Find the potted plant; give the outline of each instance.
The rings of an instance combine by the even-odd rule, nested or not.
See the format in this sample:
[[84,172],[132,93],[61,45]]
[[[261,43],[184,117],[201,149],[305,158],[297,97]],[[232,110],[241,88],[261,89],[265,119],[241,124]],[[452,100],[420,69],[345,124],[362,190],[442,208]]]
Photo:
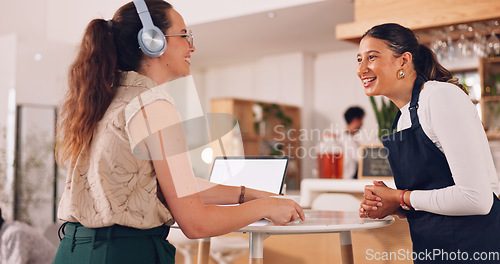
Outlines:
[[[286,115],[286,114],[281,107],[277,104],[268,104],[260,102],[256,104],[261,108],[260,113],[261,111],[261,119],[258,121],[265,121],[263,122],[269,121],[270,118],[275,118],[282,125],[284,129],[287,129],[291,127],[293,123],[293,119]],[[267,125],[266,128],[269,129],[273,129]],[[256,124],[256,131],[258,127]],[[254,113],[256,112],[254,109]]]
[[376,99],[372,96],[370,96],[370,101],[376,116],[377,121],[378,125],[378,134],[379,138],[383,136],[391,133],[391,127],[394,119],[396,115],[399,110],[389,99],[388,103],[385,98],[381,96],[381,100],[380,107],[377,103]]

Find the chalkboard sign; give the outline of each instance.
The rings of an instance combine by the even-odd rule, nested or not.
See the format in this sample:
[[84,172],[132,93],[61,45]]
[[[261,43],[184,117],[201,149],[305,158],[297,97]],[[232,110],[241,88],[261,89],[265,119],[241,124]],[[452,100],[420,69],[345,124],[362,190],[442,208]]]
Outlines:
[[375,179],[391,178],[393,177],[387,157],[389,151],[382,146],[376,146],[370,145],[368,146],[362,146],[360,150],[360,159],[358,171],[358,179],[367,178],[377,178]]

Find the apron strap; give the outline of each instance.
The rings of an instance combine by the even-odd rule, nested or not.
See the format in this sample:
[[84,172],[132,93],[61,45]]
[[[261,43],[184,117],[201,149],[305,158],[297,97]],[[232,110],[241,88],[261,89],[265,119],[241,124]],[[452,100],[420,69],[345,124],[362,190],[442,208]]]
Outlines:
[[409,108],[411,120],[411,126],[412,128],[420,124],[419,121],[417,113],[418,106],[419,108],[418,102],[421,88],[425,81],[424,80],[421,76],[417,76],[416,80],[415,80],[412,92],[412,96]]
[[[419,124],[418,114],[417,116],[418,103],[420,92],[422,86],[425,81],[424,80],[421,76],[417,76],[412,91],[412,95],[410,104],[409,108],[411,119],[412,128],[418,124]],[[398,122],[401,115],[401,111],[399,110],[396,115],[393,122],[391,129],[391,134],[395,131]]]
[[394,133],[396,129],[397,124],[401,115],[401,111],[399,109],[394,119],[391,129],[390,133]]

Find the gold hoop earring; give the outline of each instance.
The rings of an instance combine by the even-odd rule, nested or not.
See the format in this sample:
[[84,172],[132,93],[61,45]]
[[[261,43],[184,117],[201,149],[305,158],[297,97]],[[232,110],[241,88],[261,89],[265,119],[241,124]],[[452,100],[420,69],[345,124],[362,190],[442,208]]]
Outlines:
[[399,79],[403,79],[405,76],[405,74],[403,70],[400,70],[398,74],[399,78]]

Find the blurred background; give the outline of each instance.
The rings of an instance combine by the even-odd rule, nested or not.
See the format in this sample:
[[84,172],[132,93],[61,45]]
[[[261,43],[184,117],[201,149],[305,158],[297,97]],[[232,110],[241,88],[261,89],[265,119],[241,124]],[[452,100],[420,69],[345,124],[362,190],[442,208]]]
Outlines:
[[[289,191],[299,191],[301,179],[317,177],[316,147],[326,132],[342,131],[346,125],[342,114],[351,105],[361,106],[366,113],[359,139],[362,144],[378,144],[378,125],[371,102],[364,94],[360,80],[356,76],[357,43],[361,34],[375,24],[395,21],[416,30],[422,40],[434,50],[441,62],[470,87],[471,99],[476,105],[488,133],[495,159],[500,160],[499,130],[500,102],[497,92],[500,87],[500,68],[497,56],[500,52],[499,31],[499,4],[490,0],[472,4],[461,0],[451,6],[426,0],[419,0],[397,3],[386,0],[250,0],[170,0],[174,8],[182,14],[187,25],[194,32],[196,52],[192,56],[192,73],[202,108],[206,113],[214,111],[231,113],[239,119],[246,154],[288,154],[294,158],[290,168]],[[123,0],[40,0],[12,1],[2,0],[3,12],[0,20],[0,204],[5,218],[25,221],[42,230],[56,219],[56,210],[60,194],[64,185],[65,171],[54,163],[54,136],[56,111],[66,90],[67,70],[73,59],[85,27],[92,18],[111,19],[115,10],[127,2]],[[429,12],[415,18],[411,4]],[[258,112],[267,110],[262,119],[257,120]],[[257,128],[258,123],[265,119],[269,119]],[[290,146],[288,153],[283,152],[286,146]],[[282,130],[271,129],[282,125]]]

